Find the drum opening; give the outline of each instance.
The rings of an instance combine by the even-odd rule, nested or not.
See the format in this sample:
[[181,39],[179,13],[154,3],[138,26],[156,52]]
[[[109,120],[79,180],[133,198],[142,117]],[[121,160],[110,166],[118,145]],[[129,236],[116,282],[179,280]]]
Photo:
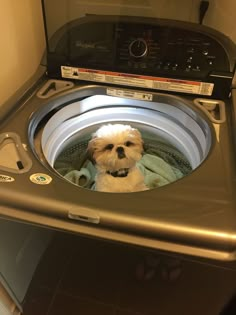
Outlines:
[[101,126],[107,124],[125,124],[138,129],[142,136],[144,143],[144,150],[142,159],[137,163],[138,167],[143,173],[146,185],[151,189],[161,187],[176,181],[188,175],[194,170],[201,165],[207,156],[211,147],[211,131],[209,126],[202,116],[186,104],[176,102],[172,105],[172,97],[168,97],[168,102],[151,102],[132,100],[102,95],[94,95],[80,101],[67,105],[50,118],[43,129],[41,142],[43,153],[50,166],[66,180],[81,187],[93,190],[96,173],[96,167],[88,157],[87,148],[93,134]]

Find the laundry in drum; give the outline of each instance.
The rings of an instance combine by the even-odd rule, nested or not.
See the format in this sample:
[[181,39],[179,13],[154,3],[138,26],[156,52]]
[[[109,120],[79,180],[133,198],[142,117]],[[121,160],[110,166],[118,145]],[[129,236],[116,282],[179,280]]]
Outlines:
[[[144,176],[145,184],[149,189],[160,187],[171,183],[182,178],[187,175],[192,171],[192,167],[190,163],[183,153],[181,152],[171,144],[161,139],[156,139],[155,137],[151,137],[144,132],[142,135],[144,142],[144,152],[141,160],[137,163],[137,167],[140,169]],[[73,140],[73,143],[69,143],[58,156],[55,161],[54,166],[55,170],[67,180],[78,186],[88,189],[94,190],[94,182],[96,174],[96,169],[93,163],[88,158],[87,153],[87,147],[91,136],[81,139]]]

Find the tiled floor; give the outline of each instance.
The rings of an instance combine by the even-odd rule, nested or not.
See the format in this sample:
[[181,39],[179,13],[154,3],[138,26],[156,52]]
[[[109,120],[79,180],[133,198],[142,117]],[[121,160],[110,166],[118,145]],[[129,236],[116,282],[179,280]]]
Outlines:
[[165,276],[166,266],[170,266],[174,260],[163,256],[158,256],[159,265],[154,276],[149,280],[140,280],[137,276],[137,266],[147,257],[147,253],[139,249],[88,239],[66,234],[58,233],[47,250],[36,272],[29,291],[23,305],[24,315],[217,315],[226,297],[231,295],[236,286],[235,275],[227,270],[214,268],[201,264],[192,263],[185,261],[181,262],[182,271],[179,277],[174,277],[178,274],[179,268],[170,274],[174,279]]

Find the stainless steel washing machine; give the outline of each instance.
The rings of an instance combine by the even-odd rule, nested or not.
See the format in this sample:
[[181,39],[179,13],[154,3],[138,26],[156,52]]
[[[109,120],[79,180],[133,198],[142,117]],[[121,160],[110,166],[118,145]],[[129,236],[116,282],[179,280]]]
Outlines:
[[[95,8],[88,6],[88,12],[79,14],[75,2],[69,1],[65,11],[55,12],[55,1],[44,0],[43,5],[47,44],[46,67],[42,64],[35,75],[19,93],[2,108],[0,132],[1,155],[0,164],[1,175],[0,180],[0,214],[5,217],[55,229],[146,248],[204,263],[232,270],[232,283],[224,283],[231,293],[223,297],[218,310],[226,305],[236,290],[235,279],[236,242],[235,181],[235,92],[233,85],[236,52],[234,44],[223,35],[209,28],[191,23],[128,15],[116,15],[108,10],[107,14],[96,14]],[[124,122],[138,128],[143,135],[146,153],[153,153],[164,162],[158,170],[154,169],[162,179],[162,184],[143,192],[129,193],[100,193],[91,188],[92,174],[86,175],[90,169],[84,169],[86,146],[92,134],[101,124],[108,123]],[[163,167],[167,165],[176,176],[170,178],[169,173]],[[76,179],[68,174],[75,171],[77,175]]]

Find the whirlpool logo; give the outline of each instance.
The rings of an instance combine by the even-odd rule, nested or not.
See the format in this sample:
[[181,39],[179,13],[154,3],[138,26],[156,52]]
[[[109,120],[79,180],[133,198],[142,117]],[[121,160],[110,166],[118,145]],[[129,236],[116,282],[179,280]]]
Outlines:
[[0,182],[3,183],[13,182],[14,180],[14,178],[6,175],[0,174]]

